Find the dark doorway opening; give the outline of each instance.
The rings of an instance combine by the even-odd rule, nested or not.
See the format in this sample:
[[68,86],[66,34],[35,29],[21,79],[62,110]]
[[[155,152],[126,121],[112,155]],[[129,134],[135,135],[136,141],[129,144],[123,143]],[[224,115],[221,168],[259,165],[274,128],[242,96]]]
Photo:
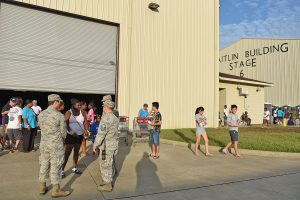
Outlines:
[[[11,97],[21,97],[24,101],[27,99],[37,100],[39,105],[43,110],[47,108],[48,104],[48,100],[47,98],[49,94],[59,94],[64,101],[65,103],[65,108],[66,110],[70,109],[71,104],[70,101],[73,98],[86,102],[87,104],[92,101],[94,102],[96,109],[97,107],[97,113],[95,114],[101,114],[102,112],[102,105],[101,101],[103,96],[105,96],[105,94],[92,94],[72,93],[50,92],[27,91],[22,91],[4,90],[0,90],[0,108],[2,109],[3,106],[8,102]],[[113,101],[115,100],[115,95],[112,95]]]

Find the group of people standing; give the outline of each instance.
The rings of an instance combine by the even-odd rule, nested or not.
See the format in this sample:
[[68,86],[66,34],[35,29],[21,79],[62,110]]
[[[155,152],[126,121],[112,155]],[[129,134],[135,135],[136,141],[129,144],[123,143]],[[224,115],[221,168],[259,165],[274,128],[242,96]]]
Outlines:
[[[49,107],[45,110],[41,112],[38,118],[41,131],[40,156],[40,171],[39,176],[40,186],[39,191],[42,196],[47,192],[46,181],[49,174],[53,188],[52,193],[52,197],[63,197],[68,196],[71,192],[61,190],[59,183],[61,178],[67,176],[64,172],[65,166],[73,149],[73,164],[71,172],[75,174],[82,174],[77,168],[80,147],[84,138],[89,135],[89,127],[91,123],[94,124],[94,117],[91,112],[87,113],[82,109],[82,104],[76,99],[71,100],[72,108],[65,113],[65,117],[60,111],[60,108],[62,100],[59,95],[55,94],[48,95],[48,101]],[[113,165],[116,154],[118,150],[118,127],[119,119],[114,113],[114,103],[110,95],[108,95],[103,97],[103,113],[99,126],[98,131],[95,135],[94,141],[93,152],[98,153],[100,147],[100,153],[102,156],[100,160],[101,176],[102,174],[103,183],[98,186],[99,191],[111,191],[113,186],[113,179],[115,170]],[[90,122],[88,115],[93,118]]]
[[37,105],[37,101],[28,99],[23,102],[22,98],[18,97],[13,97],[2,109],[2,120],[3,128],[2,135],[0,139],[1,141],[2,149],[8,149],[12,153],[18,150],[21,138],[23,138],[23,152],[27,153],[31,151],[35,151],[34,146],[34,141],[37,134],[37,117],[41,111],[41,108]]

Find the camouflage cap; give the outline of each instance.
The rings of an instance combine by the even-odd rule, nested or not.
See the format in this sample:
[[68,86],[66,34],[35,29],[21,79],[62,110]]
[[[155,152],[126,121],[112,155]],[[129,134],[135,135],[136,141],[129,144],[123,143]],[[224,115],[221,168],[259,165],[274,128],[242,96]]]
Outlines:
[[113,109],[115,107],[115,103],[113,101],[109,100],[103,102],[103,108],[105,106]]
[[104,98],[100,101],[103,102],[108,101],[112,101],[112,99],[111,95],[106,95],[102,97]]
[[48,102],[57,101],[61,101],[62,100],[60,96],[56,94],[52,94],[48,95]]

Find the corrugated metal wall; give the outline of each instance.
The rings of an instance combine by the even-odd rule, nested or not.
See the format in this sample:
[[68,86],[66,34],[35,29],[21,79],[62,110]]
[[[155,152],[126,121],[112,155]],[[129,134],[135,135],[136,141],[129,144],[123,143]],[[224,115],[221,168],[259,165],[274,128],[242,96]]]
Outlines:
[[161,105],[161,111],[163,118],[163,128],[185,128],[194,126],[194,111],[196,107],[201,105],[206,108],[209,126],[217,126],[218,114],[218,83],[218,42],[219,26],[218,0],[192,0],[188,1],[180,0],[160,0],[156,1],[160,6],[158,14],[147,8],[151,0],[55,0],[22,1],[28,3],[92,17],[114,22],[120,23],[119,75],[119,89],[118,98],[120,115],[129,115],[132,119],[137,113],[142,104],[146,102],[159,101]]
[[[53,91],[53,88],[61,92],[75,92],[111,94],[115,93],[116,50],[118,33],[118,27],[64,16],[8,4],[1,2],[0,13],[0,66],[1,72],[0,89],[11,89],[35,91]],[[18,81],[11,81],[13,68],[13,78]]]
[[[244,61],[248,59],[245,56],[245,51],[252,50],[252,56],[253,54],[253,49],[261,49],[260,50],[255,52],[264,55],[256,55],[250,58],[256,58],[256,67],[244,67],[243,72],[247,78],[251,78],[263,81],[274,83],[274,87],[265,88],[265,101],[281,106],[286,105],[290,105],[294,106],[300,104],[300,39],[242,39],[221,50],[220,53],[220,58],[228,54],[230,58],[232,54],[239,53],[239,61],[243,60]],[[220,62],[220,71],[226,73],[239,75],[241,68],[234,68],[233,70],[229,70],[229,62]],[[273,45],[281,47],[283,43],[282,49],[283,51],[271,53],[264,54],[263,53],[265,46],[265,53],[270,49],[273,49]],[[286,51],[286,47],[288,47],[288,51]]]

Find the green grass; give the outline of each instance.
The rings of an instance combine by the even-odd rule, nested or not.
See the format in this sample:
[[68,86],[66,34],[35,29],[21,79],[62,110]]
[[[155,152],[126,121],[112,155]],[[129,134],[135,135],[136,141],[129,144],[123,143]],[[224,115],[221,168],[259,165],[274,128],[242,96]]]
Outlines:
[[[239,148],[243,149],[258,150],[270,151],[281,152],[300,152],[300,127],[273,127],[269,128],[251,127],[243,127],[239,129]],[[171,140],[189,143],[195,143],[195,129],[177,129],[173,130],[162,130],[161,134],[161,138]],[[206,129],[209,140],[209,145],[214,146],[224,147],[228,143],[230,138],[228,129],[220,128],[216,129],[210,128]],[[201,142],[203,145],[203,138]]]

